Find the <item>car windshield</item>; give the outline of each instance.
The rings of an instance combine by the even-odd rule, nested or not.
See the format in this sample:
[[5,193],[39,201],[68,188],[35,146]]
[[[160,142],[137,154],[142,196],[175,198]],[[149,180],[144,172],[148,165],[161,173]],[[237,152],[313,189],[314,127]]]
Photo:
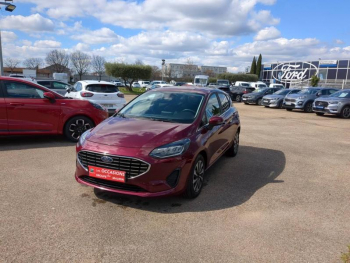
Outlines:
[[350,91],[339,91],[337,92],[336,92],[329,96],[330,97],[346,98],[350,98]]
[[304,89],[299,92],[297,93],[300,94],[315,94],[320,90],[316,89]]
[[228,81],[219,81],[216,83],[221,84],[228,84]]
[[289,93],[291,91],[288,89],[281,89],[283,90],[279,90],[273,94],[277,95],[285,95]]
[[264,88],[259,88],[255,89],[252,93],[259,93],[265,90]]
[[86,88],[87,91],[90,91],[98,93],[114,93],[119,91],[118,87],[114,86],[116,85],[99,84],[90,84],[92,85],[88,85]]
[[201,104],[204,99],[204,95],[193,93],[174,92],[164,91],[157,91],[153,92],[148,92],[141,95],[134,100],[121,110],[116,116],[127,118],[141,118],[159,121],[179,123],[192,123],[198,114]]

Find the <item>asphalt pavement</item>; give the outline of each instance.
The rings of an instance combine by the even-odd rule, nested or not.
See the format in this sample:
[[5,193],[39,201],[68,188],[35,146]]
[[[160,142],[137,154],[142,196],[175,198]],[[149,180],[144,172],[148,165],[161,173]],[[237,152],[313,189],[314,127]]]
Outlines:
[[241,118],[242,128],[239,154],[235,158],[223,157],[206,173],[206,184],[200,196],[194,200],[177,197],[145,199],[108,193],[78,184],[74,179],[75,161],[75,145],[58,136],[24,137],[0,137],[0,262],[310,262],[341,262],[340,257],[350,243],[350,121],[328,116],[321,117],[310,114],[236,103]]

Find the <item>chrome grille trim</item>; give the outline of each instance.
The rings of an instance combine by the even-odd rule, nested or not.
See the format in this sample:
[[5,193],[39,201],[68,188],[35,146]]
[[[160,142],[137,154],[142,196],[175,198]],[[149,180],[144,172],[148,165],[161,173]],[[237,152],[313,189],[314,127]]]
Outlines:
[[[107,153],[96,152],[83,150],[77,153],[77,160],[80,165],[84,168],[84,170],[88,171],[88,165],[96,166],[98,167],[116,170],[121,170],[126,172],[126,179],[133,179],[145,174],[150,170],[151,166],[150,164],[138,158],[114,155]],[[106,163],[99,159],[102,156],[109,156],[114,159],[112,163]],[[116,157],[119,160],[115,160]]]

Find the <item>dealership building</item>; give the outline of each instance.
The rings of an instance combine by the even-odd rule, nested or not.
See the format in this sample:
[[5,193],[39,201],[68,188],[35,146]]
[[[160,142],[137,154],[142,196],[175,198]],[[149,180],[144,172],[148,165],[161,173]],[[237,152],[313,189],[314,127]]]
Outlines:
[[270,83],[281,83],[288,87],[301,87],[310,86],[310,80],[313,75],[317,75],[320,79],[318,86],[344,88],[350,88],[350,66],[349,64],[350,60],[319,60],[317,61],[279,62],[268,64],[264,63],[260,77],[263,82]]

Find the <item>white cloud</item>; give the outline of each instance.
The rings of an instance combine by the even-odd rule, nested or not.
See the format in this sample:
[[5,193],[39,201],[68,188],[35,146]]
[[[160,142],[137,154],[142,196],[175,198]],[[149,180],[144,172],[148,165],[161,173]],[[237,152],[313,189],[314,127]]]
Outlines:
[[340,45],[344,44],[344,41],[340,40],[341,39],[337,39],[336,38],[335,43]]
[[263,40],[275,39],[279,37],[280,37],[281,34],[279,30],[272,26],[273,27],[267,27],[259,31],[257,35],[256,35],[254,39],[258,41]]
[[[33,11],[46,12],[50,17],[61,20],[76,17],[92,16],[98,19],[103,23],[134,29],[153,30],[167,29],[179,31],[187,31],[207,33],[211,35],[228,36],[245,35],[258,30],[266,26],[279,24],[279,18],[274,18],[268,10],[255,11],[256,4],[270,5],[274,4],[276,0],[190,0],[165,1],[163,0],[146,0],[142,2],[114,0],[109,1],[105,0],[60,1],[56,0],[47,1],[43,0],[23,0],[21,1],[37,4]],[[61,29],[60,34],[65,33]]]
[[15,15],[11,15],[1,19],[0,22],[0,27],[4,29],[21,30],[19,31],[30,32],[46,32],[53,31],[54,29],[54,23],[49,19],[45,18],[39,14],[34,14],[29,16]]
[[34,46],[40,48],[59,48],[61,47],[61,43],[56,41],[50,40],[38,40],[40,41],[35,41]]
[[72,36],[72,39],[78,40],[85,43],[90,44],[95,44],[108,43],[117,42],[121,39],[120,38],[115,32],[108,28],[105,28],[105,27],[94,31],[86,30],[85,29],[84,33],[78,34]]
[[2,42],[12,42],[16,40],[17,40],[17,36],[14,32],[8,31],[2,31],[1,34],[1,38]]

